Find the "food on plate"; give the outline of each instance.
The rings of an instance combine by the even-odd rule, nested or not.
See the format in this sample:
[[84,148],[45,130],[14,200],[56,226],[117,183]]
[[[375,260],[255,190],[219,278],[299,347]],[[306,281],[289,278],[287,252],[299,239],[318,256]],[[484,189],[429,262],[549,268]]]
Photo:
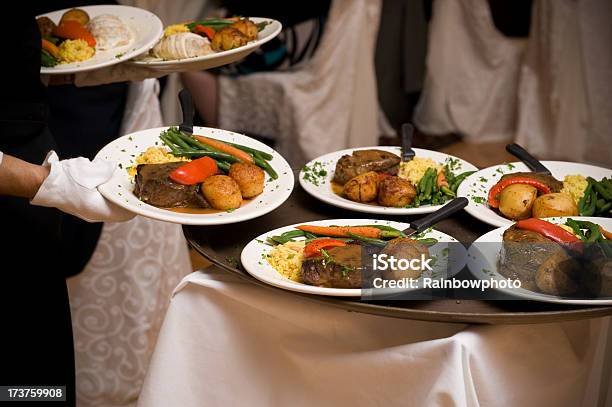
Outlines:
[[210,208],[209,204],[201,193],[200,185],[185,185],[174,182],[170,179],[170,173],[181,167],[185,163],[181,162],[173,162],[164,164],[141,164],[137,166],[137,173],[135,179],[135,183],[134,194],[142,201],[151,205],[165,208],[182,207],[205,208]]
[[165,60],[174,59],[182,59],[195,57],[205,55],[212,52],[209,40],[205,38],[190,32],[179,32],[164,38],[154,46],[151,52],[154,56]]
[[[364,245],[368,244],[368,253],[373,250],[382,254],[393,255],[397,259],[410,259],[430,256],[427,246],[437,243],[437,239],[417,239],[407,238],[403,232],[392,227],[379,225],[335,226],[299,225],[294,229],[277,236],[270,236],[267,243],[274,246],[266,257],[268,263],[283,276],[294,281],[313,286],[337,288],[361,288],[363,284],[362,275],[366,267],[362,264]],[[391,269],[384,272],[381,276],[386,279],[418,278],[422,275],[420,271],[405,271],[397,269]]]
[[531,213],[532,207],[536,199],[538,190],[533,186],[525,184],[513,184],[503,189],[499,196],[499,211],[505,216],[514,220],[522,219],[531,217]]
[[202,184],[202,191],[206,199],[214,209],[223,210],[232,210],[240,207],[242,203],[242,197],[240,188],[234,179],[225,175],[215,175],[206,179]]
[[225,51],[240,47],[244,45],[248,42],[248,38],[240,31],[232,27],[225,27],[215,33],[211,42],[211,46],[214,51]]
[[229,176],[237,183],[244,198],[252,198],[263,192],[265,177],[264,171],[256,165],[246,162],[239,162],[231,165],[229,171]]
[[61,24],[67,21],[75,21],[82,25],[82,26],[86,26],[90,20],[88,13],[81,9],[74,8],[69,10],[63,14],[60,20],[60,24]]
[[[134,194],[142,201],[159,208],[192,208],[197,214],[199,209],[231,211],[240,207],[246,199],[254,198],[265,190],[265,172],[273,179],[279,177],[267,161],[273,159],[270,154],[249,147],[201,136],[189,136],[182,133],[176,128],[170,128],[160,133],[160,140],[165,146],[148,147],[142,154],[135,157],[134,165],[126,169],[131,176],[135,176]],[[207,140],[208,144],[204,144],[197,139]]]
[[42,37],[46,37],[51,36],[54,29],[55,29],[56,25],[51,19],[45,16],[44,16],[36,18],[37,24]]
[[150,52],[151,57],[168,60],[192,58],[241,47],[257,39],[258,33],[270,22],[255,23],[247,18],[209,18],[190,22],[173,24],[165,28],[163,37]]
[[383,206],[390,207],[405,207],[411,203],[416,196],[416,188],[408,180],[395,176],[383,176],[381,181],[379,182],[378,203]]
[[[468,171],[456,175],[454,171],[458,165],[458,160],[451,158],[447,159],[445,163],[439,163],[429,158],[415,157],[411,161],[402,162],[399,156],[387,151],[374,149],[357,150],[350,154],[343,155],[336,163],[332,184],[332,191],[354,202],[377,204],[386,207],[404,208],[443,204],[456,196],[456,190],[463,180],[474,171]],[[318,185],[317,175],[313,175],[314,168],[304,167],[304,178]]]
[[356,176],[344,184],[343,191],[344,195],[349,199],[353,201],[366,203],[376,199],[378,192],[378,185],[380,180],[380,176],[377,172],[371,171]]
[[66,40],[61,43],[59,47],[58,58],[61,61],[67,63],[84,61],[90,59],[94,55],[95,51],[92,47],[88,45],[86,41],[79,39],[74,40]]
[[133,35],[130,29],[116,16],[105,14],[94,17],[87,25],[87,28],[95,38],[98,50],[106,50],[125,46],[131,43],[133,39]]
[[336,164],[333,181],[338,184],[343,185],[353,178],[364,173],[372,171],[376,172],[397,173],[400,157],[395,154],[386,151],[373,149],[366,150],[356,150],[350,155],[345,155],[340,158]]
[[110,15],[99,15],[92,19],[84,9],[73,8],[64,13],[57,24],[47,17],[40,17],[36,19],[42,39],[41,60],[41,65],[45,67],[53,67],[59,64],[73,63],[85,61],[91,59],[97,51],[102,51],[129,45],[133,39],[133,35],[131,31],[118,17]]
[[549,193],[551,194],[546,194],[539,197],[533,202],[532,215],[533,217],[540,218],[560,216],[578,216],[578,208],[571,195],[563,193]]
[[520,280],[524,289],[559,296],[575,296],[588,297],[604,295],[612,295],[612,287],[609,268],[612,261],[612,241],[605,236],[608,232],[595,223],[568,218],[564,224],[556,224],[542,219],[528,218],[517,222],[503,233],[503,247],[499,260],[499,271],[504,277]]
[[[565,175],[563,183],[550,175],[527,172],[519,172],[506,174],[488,191],[488,206],[494,209],[498,209],[503,216],[512,220],[516,220],[531,217],[573,216],[577,215],[588,216],[601,216],[608,217],[612,216],[612,181],[607,178],[597,181],[590,177],[586,178],[581,175]],[[535,191],[536,197],[529,198]]]

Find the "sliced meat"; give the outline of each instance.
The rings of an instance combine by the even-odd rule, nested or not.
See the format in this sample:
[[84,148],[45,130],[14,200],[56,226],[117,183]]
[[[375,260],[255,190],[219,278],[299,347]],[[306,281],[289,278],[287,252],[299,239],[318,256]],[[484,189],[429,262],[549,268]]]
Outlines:
[[[429,255],[429,249],[424,245],[410,238],[397,238],[388,242],[386,246],[382,249],[381,254],[386,254],[390,257],[393,256],[396,260],[407,259],[405,260],[419,259],[423,256],[428,259]],[[404,270],[398,269],[391,269],[383,271],[383,277],[388,280],[399,280],[406,278],[418,279],[421,275],[423,270],[418,270],[408,269]]]
[[180,207],[209,208],[210,206],[203,196],[200,191],[200,184],[187,186],[176,183],[169,178],[169,174],[174,170],[184,164],[184,162],[173,162],[175,163],[157,164],[143,164],[138,166],[135,180],[136,184],[134,189],[134,193],[140,200],[154,206],[165,208]]
[[361,288],[362,284],[361,278],[362,274],[362,245],[350,244],[345,246],[332,248],[326,251],[330,257],[319,256],[305,259],[302,264],[301,274],[302,282],[309,285],[324,287],[343,288]]
[[544,174],[540,174],[532,172],[519,172],[502,175],[501,180],[510,178],[523,177],[539,180],[550,188],[551,192],[560,192],[563,187],[563,182],[560,181],[549,175]]
[[354,151],[352,155],[344,155],[337,162],[333,181],[339,184],[343,185],[351,179],[358,175],[371,171],[382,172],[390,172],[397,171],[397,167],[400,162],[400,157],[395,154],[380,150],[371,149],[369,150],[362,150]]

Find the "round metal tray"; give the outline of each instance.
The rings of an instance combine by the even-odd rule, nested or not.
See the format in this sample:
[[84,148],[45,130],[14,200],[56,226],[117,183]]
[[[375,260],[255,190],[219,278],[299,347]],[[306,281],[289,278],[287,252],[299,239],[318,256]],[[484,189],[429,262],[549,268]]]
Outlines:
[[[466,323],[513,324],[546,323],[600,317],[612,315],[612,306],[586,306],[555,304],[518,300],[485,300],[442,298],[433,300],[371,301],[358,301],[336,297],[326,297],[293,292],[270,286],[254,278],[241,269],[239,261],[242,248],[254,238],[267,231],[293,223],[336,218],[370,218],[376,215],[371,215],[348,211],[325,204],[310,196],[297,184],[290,198],[280,207],[265,216],[238,224],[215,226],[183,226],[183,230],[190,245],[200,254],[219,267],[245,280],[269,290],[279,291],[350,311],[399,318],[444,322]],[[460,212],[436,225],[437,229],[448,234],[465,243],[471,243],[479,236],[490,230],[489,226],[474,219],[465,212]],[[377,218],[407,221],[417,218],[376,216]],[[469,277],[469,270],[463,269],[458,276]],[[452,297],[453,293],[444,293]]]

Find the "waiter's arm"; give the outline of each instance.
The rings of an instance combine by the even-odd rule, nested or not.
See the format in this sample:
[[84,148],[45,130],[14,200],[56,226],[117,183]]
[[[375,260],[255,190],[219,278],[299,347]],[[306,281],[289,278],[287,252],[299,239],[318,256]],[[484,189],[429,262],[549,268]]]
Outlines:
[[30,199],[34,197],[45,179],[49,174],[49,167],[32,164],[9,155],[0,153],[0,195],[8,195],[28,198]]

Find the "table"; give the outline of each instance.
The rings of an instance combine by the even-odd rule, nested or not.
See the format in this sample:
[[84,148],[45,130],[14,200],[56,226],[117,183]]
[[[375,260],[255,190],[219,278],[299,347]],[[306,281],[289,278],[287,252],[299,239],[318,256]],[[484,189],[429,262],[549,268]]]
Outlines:
[[[325,297],[291,292],[295,295],[350,311],[392,317],[428,321],[463,323],[515,324],[548,323],[593,318],[612,315],[612,306],[586,306],[551,304],[531,301],[515,300],[508,301],[500,300],[491,301],[444,298],[426,301],[357,301],[334,297]],[[240,278],[269,290],[286,291],[256,280],[240,267],[239,262],[240,254],[244,246],[255,237],[270,230],[293,223],[336,218],[368,218],[372,217],[409,222],[417,217],[388,217],[349,211],[323,203],[307,194],[297,183],[296,173],[296,185],[293,192],[287,201],[277,209],[266,215],[240,224],[239,228],[235,225],[205,226],[184,226],[183,230],[188,241],[195,250],[216,265]],[[436,228],[465,243],[471,243],[479,236],[493,228],[479,221],[463,211],[439,223]],[[471,275],[466,267],[456,277],[468,279]],[[453,296],[452,290],[447,290],[446,295]]]

